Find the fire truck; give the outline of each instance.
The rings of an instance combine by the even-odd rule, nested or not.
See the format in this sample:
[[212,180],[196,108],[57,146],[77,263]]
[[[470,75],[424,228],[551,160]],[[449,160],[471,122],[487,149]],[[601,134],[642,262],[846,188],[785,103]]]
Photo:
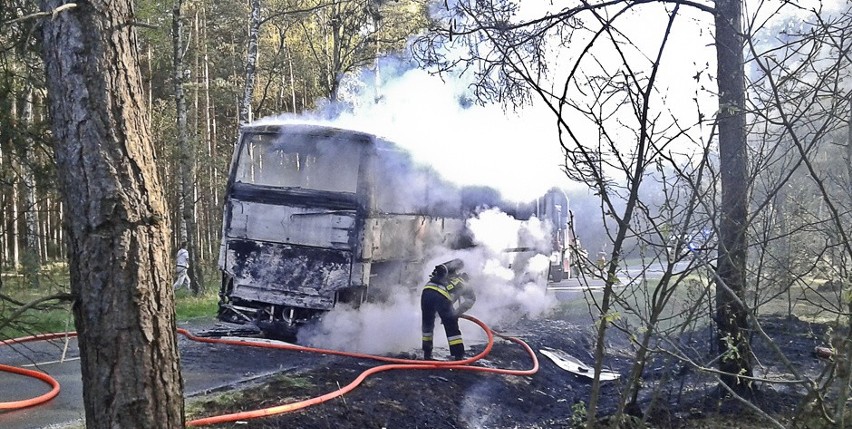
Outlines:
[[503,202],[497,191],[486,187],[459,187],[443,179],[433,168],[415,162],[409,153],[393,142],[369,133],[310,123],[276,123],[243,125],[232,159],[225,200],[222,235],[218,265],[222,274],[218,318],[229,322],[253,322],[262,330],[291,336],[301,325],[346,302],[355,306],[366,301],[383,299],[405,287],[420,286],[430,248],[463,249],[474,245],[465,221],[486,208],[497,208],[518,219],[536,218],[550,224],[551,240],[546,248],[506,249],[511,252],[537,252],[550,258],[549,280],[559,281],[570,272],[570,245],[573,240],[572,218],[565,193],[555,188],[534,201],[520,204]]

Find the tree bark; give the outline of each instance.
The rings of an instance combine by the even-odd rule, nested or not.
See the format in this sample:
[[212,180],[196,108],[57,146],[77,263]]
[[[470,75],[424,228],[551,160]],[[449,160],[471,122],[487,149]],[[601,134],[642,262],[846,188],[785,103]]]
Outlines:
[[[43,48],[58,177],[67,209],[65,222],[68,233],[70,279],[76,328],[79,336],[86,428],[184,428],[183,399],[172,290],[168,278],[168,225],[163,194],[154,166],[153,151],[139,66],[132,0],[104,0],[78,3],[42,21]],[[64,4],[62,0],[42,0],[42,10],[51,11]]]
[[[2,266],[16,270],[18,262],[17,241],[17,186],[16,181],[4,188],[0,198],[0,213],[2,213],[2,233],[0,237],[2,241]],[[17,101],[13,91],[9,90],[0,97],[2,108],[9,112],[7,127],[0,127],[0,165],[4,174],[15,169],[14,157],[9,155],[13,153],[15,145],[12,131],[18,124]]]
[[718,117],[721,187],[720,232],[717,272],[717,282],[725,283],[716,287],[716,322],[718,327],[717,342],[722,357],[719,361],[719,369],[729,374],[721,377],[723,382],[740,395],[750,392],[751,384],[740,379],[739,375],[752,376],[751,351],[748,339],[748,313],[727,290],[728,288],[740,298],[739,302],[745,302],[747,245],[746,241],[748,192],[749,187],[747,146],[745,123],[745,82],[743,57],[742,10],[741,0],[717,0],[715,21],[718,70],[719,102],[720,106]]
[[[39,288],[39,273],[41,269],[41,262],[39,244],[39,231],[37,213],[36,184],[33,166],[35,162],[34,149],[34,142],[32,138],[25,137],[23,144],[20,148],[21,170],[25,240],[23,252],[22,267],[26,281],[29,287],[35,289]],[[23,127],[31,127],[34,122],[33,104],[34,92],[32,85],[28,84],[23,97],[22,122]]]
[[247,123],[252,121],[252,113],[251,109],[256,77],[256,68],[258,56],[258,40],[261,21],[261,6],[259,0],[251,0],[251,13],[247,46],[245,73],[245,80],[243,96],[240,103],[239,110],[238,125]]
[[198,295],[202,289],[203,279],[200,264],[196,230],[195,213],[195,149],[189,137],[188,126],[188,110],[185,93],[183,88],[184,76],[183,49],[184,51],[183,34],[182,0],[176,0],[173,9],[173,26],[174,70],[177,129],[178,140],[177,145],[179,169],[181,220],[183,234],[182,238],[186,239],[190,257],[189,268],[190,286],[194,295]]
[[[214,123],[213,106],[211,99],[210,80],[210,62],[208,48],[209,43],[208,36],[208,23],[205,5],[201,10],[201,31],[199,35],[202,61],[204,104],[204,118],[203,139],[207,158],[213,160],[217,159],[216,147],[213,132]],[[218,193],[219,187],[217,162],[208,162],[205,169],[206,179],[203,186],[198,186],[205,191],[201,209],[204,215],[203,234],[199,234],[204,238],[203,246],[199,246],[208,255],[212,255],[212,243],[215,235],[211,232],[216,228],[221,226],[214,220],[218,212]]]

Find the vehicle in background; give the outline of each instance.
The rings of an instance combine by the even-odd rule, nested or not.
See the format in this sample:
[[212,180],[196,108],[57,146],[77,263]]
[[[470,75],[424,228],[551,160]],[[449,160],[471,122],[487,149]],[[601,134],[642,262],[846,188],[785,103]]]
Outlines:
[[576,250],[573,213],[569,209],[568,198],[564,191],[554,188],[536,201],[537,207],[534,215],[540,219],[549,222],[550,228],[551,242],[549,259],[550,263],[548,274],[550,282],[559,282],[571,275],[571,268],[575,263],[572,253]]
[[218,317],[231,322],[252,321],[265,331],[280,336],[292,336],[300,325],[344,302],[356,306],[368,300],[381,300],[409,285],[420,285],[428,250],[437,246],[453,250],[474,246],[465,222],[483,208],[496,207],[520,220],[534,216],[553,224],[551,245],[546,251],[551,260],[551,278],[559,282],[570,267],[569,247],[573,234],[567,196],[556,188],[530,204],[506,204],[495,190],[482,187],[460,188],[442,179],[432,168],[415,163],[408,153],[389,141],[367,133],[321,125],[319,124],[244,125],[232,160],[225,201],[219,263],[222,276]]
[[547,281],[557,283],[572,275],[571,267],[576,263],[576,239],[573,227],[573,214],[570,210],[568,198],[564,191],[553,187],[542,196],[531,202],[519,204],[514,204],[503,202],[495,202],[485,206],[490,207],[495,207],[508,214],[519,221],[528,220],[534,217],[547,224],[549,234],[548,243],[534,243],[536,240],[524,240],[522,236],[519,241],[519,247],[504,250],[505,252],[518,254],[519,259],[526,260],[533,254],[545,255],[550,260],[547,272]]

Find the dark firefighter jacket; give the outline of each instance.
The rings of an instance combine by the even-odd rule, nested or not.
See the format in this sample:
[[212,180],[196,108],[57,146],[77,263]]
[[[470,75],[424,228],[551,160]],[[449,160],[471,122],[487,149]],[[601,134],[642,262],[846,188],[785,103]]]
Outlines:
[[466,274],[461,274],[450,278],[446,283],[438,281],[430,281],[425,285],[424,289],[431,289],[437,291],[451,302],[454,308],[456,316],[460,316],[470,309],[474,304],[476,300],[476,296],[473,289],[465,284]]

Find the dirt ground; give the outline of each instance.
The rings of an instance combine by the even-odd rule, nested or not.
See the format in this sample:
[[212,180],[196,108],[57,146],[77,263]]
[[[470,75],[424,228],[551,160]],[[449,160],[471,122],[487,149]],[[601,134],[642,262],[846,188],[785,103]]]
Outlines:
[[[538,351],[545,347],[559,349],[591,364],[594,340],[593,324],[580,320],[522,320],[508,330],[536,350],[541,369],[533,376],[516,376],[455,370],[396,370],[373,375],[353,391],[341,397],[291,413],[217,426],[247,428],[312,428],[345,429],[380,428],[431,429],[486,428],[574,428],[583,418],[591,387],[591,380],[562,370]],[[695,370],[664,355],[656,355],[644,370],[644,387],[639,397],[639,406],[648,426],[658,428],[764,428],[770,426],[737,401],[719,399],[718,386],[712,375]],[[303,369],[288,372],[260,385],[229,394],[228,400],[197,399],[191,409],[191,418],[275,406],[325,394],[349,383],[365,370],[382,363],[352,358],[331,356],[316,358],[300,356],[289,364]],[[823,344],[826,327],[797,320],[771,319],[763,323],[764,329],[799,370],[815,378],[828,364],[813,354],[815,346]],[[622,379],[605,383],[597,414],[604,419],[613,413],[633,361],[634,349],[626,334],[611,329],[606,347],[606,367],[622,375]],[[757,384],[753,403],[786,425],[796,410],[803,393],[788,385],[765,385]],[[531,359],[519,345],[500,339],[486,358],[474,365],[516,369],[531,368]],[[779,359],[774,358],[767,342],[756,336],[752,345],[761,359],[754,372],[759,375],[774,376],[788,373]],[[678,341],[696,353],[710,355],[711,332],[702,331],[686,334]],[[483,350],[480,346],[473,349],[474,353]]]

